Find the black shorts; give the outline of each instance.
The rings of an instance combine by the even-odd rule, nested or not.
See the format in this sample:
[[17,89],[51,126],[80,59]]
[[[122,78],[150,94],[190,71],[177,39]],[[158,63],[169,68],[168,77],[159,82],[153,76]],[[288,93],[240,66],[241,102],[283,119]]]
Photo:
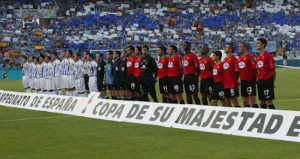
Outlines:
[[136,92],[140,92],[138,93],[142,92],[141,83],[140,85],[141,80],[140,77],[130,76],[130,80],[128,81],[130,81],[129,86],[130,91]]
[[112,84],[107,84],[107,89],[110,90],[114,90],[114,85]]
[[224,89],[225,97],[226,98],[232,98],[240,96],[239,95],[239,91],[233,88],[226,88],[228,89]]
[[184,82],[185,92],[188,93],[198,93],[198,76],[195,74],[191,74],[189,75],[185,75],[184,78]]
[[183,82],[181,77],[179,76],[177,77],[168,77],[170,85],[170,93],[173,94],[182,94],[183,92]]
[[211,96],[213,95],[213,87],[214,83],[213,81],[213,77],[208,77],[210,78],[202,79],[201,78],[200,87],[200,93],[203,94],[207,94]]
[[248,81],[241,80],[241,96],[244,97],[252,96],[256,96],[256,80],[252,80]]
[[129,90],[129,78],[127,77],[123,77],[121,78],[120,79],[120,83],[119,81],[120,89],[123,90]]
[[85,87],[87,91],[88,89],[89,91],[89,83],[88,85],[89,81],[89,76],[86,74],[84,74]]
[[223,83],[221,82],[217,83],[215,83],[213,87],[213,94],[211,98],[214,100],[219,100],[224,101],[225,99],[225,95],[223,85]]
[[159,79],[159,83],[160,93],[164,95],[165,95],[171,92],[170,91],[169,89],[170,89],[168,77],[163,77],[165,78],[161,78]]
[[257,82],[257,86],[259,98],[259,100],[271,100],[275,99],[274,87],[274,83],[272,78],[271,78],[267,80],[263,80],[259,79]]
[[97,80],[97,84],[98,88],[99,91],[103,91],[106,90],[106,85],[103,85],[103,80]]

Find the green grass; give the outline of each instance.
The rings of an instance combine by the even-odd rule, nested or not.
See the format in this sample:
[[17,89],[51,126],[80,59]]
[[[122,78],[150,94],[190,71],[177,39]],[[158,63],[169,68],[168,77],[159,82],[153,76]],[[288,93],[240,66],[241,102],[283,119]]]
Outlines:
[[[213,159],[282,159],[300,159],[300,143],[234,136],[169,128],[147,125],[114,122],[73,116],[68,116],[59,114],[35,111],[4,107],[0,107],[0,159],[103,159],[158,159],[162,158],[167,159],[181,158],[192,159],[206,158]],[[295,99],[300,98],[300,70],[286,70],[278,69],[276,83],[276,97],[275,104],[277,108],[292,110],[300,110],[300,101],[288,101],[288,99]],[[6,90],[23,91],[21,81],[0,81],[0,89]],[[24,120],[12,121],[16,119],[24,119],[25,117],[29,120]],[[58,117],[56,118],[43,118],[44,117]]]

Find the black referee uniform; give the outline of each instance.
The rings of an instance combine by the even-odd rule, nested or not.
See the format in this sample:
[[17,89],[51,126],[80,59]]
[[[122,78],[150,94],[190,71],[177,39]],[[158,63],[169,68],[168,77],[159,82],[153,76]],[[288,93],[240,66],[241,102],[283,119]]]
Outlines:
[[113,86],[114,90],[118,90],[116,91],[120,90],[120,64],[121,60],[119,59],[115,61],[114,60],[112,74],[114,79],[114,83]]
[[104,91],[106,88],[104,84],[103,86],[103,81],[105,72],[105,68],[106,62],[102,60],[101,62],[98,62],[97,69],[97,80],[98,90],[100,91]]
[[142,70],[141,77],[141,81],[143,92],[143,100],[145,101],[149,101],[148,95],[148,91],[149,92],[154,102],[158,102],[158,100],[156,94],[155,85],[157,74],[157,66],[156,62],[151,56],[147,55],[147,56],[141,58],[141,66]]
[[120,81],[119,79],[120,89],[123,90],[129,90],[129,81],[128,83],[129,79],[128,76],[126,70],[127,72],[127,61],[126,59],[124,60],[120,60],[120,66],[119,64],[120,72],[119,70]]

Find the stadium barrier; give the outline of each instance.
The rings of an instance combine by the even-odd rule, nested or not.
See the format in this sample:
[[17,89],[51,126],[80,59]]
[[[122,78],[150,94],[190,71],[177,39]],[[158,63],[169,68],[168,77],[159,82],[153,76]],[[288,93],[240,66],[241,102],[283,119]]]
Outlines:
[[22,70],[12,70],[0,69],[0,80],[18,80],[22,79]]
[[98,119],[108,120],[120,122],[125,122],[145,124],[184,129],[232,135],[291,141],[296,142],[300,142],[300,111],[273,110],[248,108],[236,108],[222,107],[206,106],[159,103],[132,101],[126,101],[99,99],[99,93],[93,92],[87,97],[76,97],[52,95],[27,93],[4,91],[0,91],[0,105],[11,107],[34,110],[60,113]]

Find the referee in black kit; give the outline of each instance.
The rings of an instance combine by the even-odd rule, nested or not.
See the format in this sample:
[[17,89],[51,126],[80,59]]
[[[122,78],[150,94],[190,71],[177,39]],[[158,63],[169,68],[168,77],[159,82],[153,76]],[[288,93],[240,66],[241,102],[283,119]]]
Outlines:
[[148,95],[148,91],[149,92],[154,102],[158,102],[158,100],[156,94],[155,85],[157,74],[157,65],[155,60],[149,55],[148,56],[149,47],[147,46],[143,46],[142,49],[142,53],[143,57],[141,59],[141,66],[142,70],[141,77],[143,93],[143,101],[149,101]]

